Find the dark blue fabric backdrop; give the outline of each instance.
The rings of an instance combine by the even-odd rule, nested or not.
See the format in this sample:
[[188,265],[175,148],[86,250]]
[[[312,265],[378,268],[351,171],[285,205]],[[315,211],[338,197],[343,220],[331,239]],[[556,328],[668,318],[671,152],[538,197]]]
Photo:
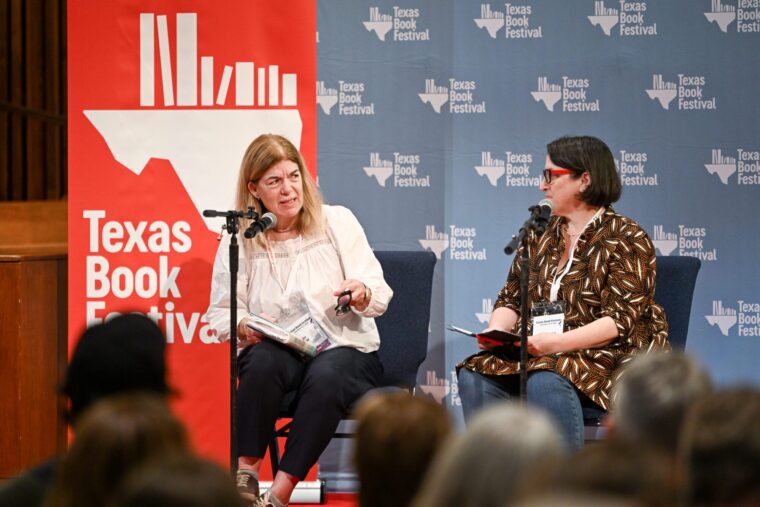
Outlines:
[[636,219],[648,231],[661,255],[694,255],[703,260],[695,296],[687,349],[704,361],[718,382],[760,382],[756,359],[760,354],[760,279],[755,259],[759,245],[755,208],[760,194],[760,97],[760,10],[747,0],[684,0],[650,1],[538,0],[503,3],[466,0],[390,1],[319,0],[318,5],[318,144],[320,185],[328,201],[349,206],[361,220],[375,249],[431,249],[440,257],[435,276],[429,354],[418,379],[421,388],[458,414],[459,401],[453,371],[456,362],[477,349],[470,339],[444,331],[447,322],[479,330],[483,325],[512,260],[502,253],[503,246],[527,215],[527,207],[543,197],[537,188],[548,141],[565,134],[591,134],[606,140],[616,157],[625,188],[616,210]]

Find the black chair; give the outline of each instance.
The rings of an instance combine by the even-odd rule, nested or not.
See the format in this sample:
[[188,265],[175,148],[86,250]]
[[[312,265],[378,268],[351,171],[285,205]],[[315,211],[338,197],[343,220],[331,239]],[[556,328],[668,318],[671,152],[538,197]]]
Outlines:
[[[376,319],[381,343],[378,352],[384,371],[379,389],[394,387],[412,391],[416,384],[417,372],[427,353],[433,273],[437,257],[430,251],[375,251],[375,255],[382,266],[385,280],[394,291],[394,295],[384,315]],[[269,450],[273,474],[279,469],[279,448],[276,438],[287,436],[290,424],[287,423],[274,431]],[[295,391],[287,395],[283,403],[280,418],[292,418],[295,408]],[[335,438],[345,438],[353,435],[349,433],[335,433]]]
[[669,340],[673,349],[681,351],[685,350],[694,290],[698,273],[701,266],[701,261],[695,257],[665,256],[657,256],[656,260],[657,266],[657,273],[655,299],[665,310],[669,326]]
[[[669,326],[669,341],[673,349],[681,351],[685,350],[687,339],[693,295],[697,277],[701,264],[700,260],[694,257],[668,256],[656,256],[657,269],[655,301],[664,308]],[[606,412],[596,407],[589,407],[584,406],[583,411],[586,440],[596,440],[604,437],[604,430],[601,426],[601,420]]]

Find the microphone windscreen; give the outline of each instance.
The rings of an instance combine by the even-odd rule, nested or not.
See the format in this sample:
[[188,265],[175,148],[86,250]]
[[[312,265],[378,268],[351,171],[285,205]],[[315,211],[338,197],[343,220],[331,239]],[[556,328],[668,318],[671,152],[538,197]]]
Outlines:
[[264,230],[274,227],[277,223],[277,216],[270,212],[266,212],[261,216],[260,221],[262,224]]
[[549,218],[553,209],[553,204],[551,200],[547,199],[542,199],[538,204],[540,211],[540,216],[545,219]]

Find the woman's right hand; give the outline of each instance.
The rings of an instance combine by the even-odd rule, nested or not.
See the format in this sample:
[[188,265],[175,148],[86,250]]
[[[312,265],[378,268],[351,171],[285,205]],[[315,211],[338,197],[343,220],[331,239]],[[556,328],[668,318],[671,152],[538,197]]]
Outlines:
[[[246,324],[248,318],[246,317],[240,321],[237,328],[238,344],[238,348],[243,348],[260,343],[264,337],[261,333],[250,328]],[[260,314],[260,316],[274,323],[276,319],[265,313]]]
[[[512,329],[517,321],[518,315],[515,311],[508,307],[503,306],[495,309],[492,313],[487,326],[481,333],[485,333],[492,330],[500,330],[504,331]],[[478,345],[480,350],[491,350],[502,345],[501,343],[491,341],[478,338]]]
[[[487,350],[489,351],[501,345],[493,341],[485,339],[478,337],[477,339],[479,350]],[[493,328],[489,327],[479,332],[482,334],[487,332],[493,330]]]

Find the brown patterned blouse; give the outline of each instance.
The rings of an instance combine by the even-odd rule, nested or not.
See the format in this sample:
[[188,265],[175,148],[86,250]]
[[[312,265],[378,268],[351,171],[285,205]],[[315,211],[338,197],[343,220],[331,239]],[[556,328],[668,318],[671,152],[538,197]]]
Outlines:
[[[610,392],[620,366],[631,359],[636,352],[652,349],[669,349],[667,322],[663,308],[654,302],[656,268],[654,248],[645,231],[634,221],[618,214],[610,207],[595,218],[578,239],[570,270],[562,280],[557,299],[566,301],[565,331],[575,329],[606,316],[612,317],[620,335],[603,347],[532,357],[528,359],[528,370],[551,369],[569,379],[576,387],[604,409],[609,409]],[[562,231],[566,219],[556,216],[551,218],[545,234],[538,239],[531,233],[528,246],[531,269],[529,279],[529,304],[549,300],[550,288],[566,243]],[[505,375],[518,373],[518,364],[501,356],[497,350],[479,353],[466,359],[459,366],[484,374]],[[517,251],[506,284],[499,293],[494,308],[508,307],[520,314],[520,263]],[[519,332],[519,320],[513,331]],[[527,333],[532,334],[532,320]]]

